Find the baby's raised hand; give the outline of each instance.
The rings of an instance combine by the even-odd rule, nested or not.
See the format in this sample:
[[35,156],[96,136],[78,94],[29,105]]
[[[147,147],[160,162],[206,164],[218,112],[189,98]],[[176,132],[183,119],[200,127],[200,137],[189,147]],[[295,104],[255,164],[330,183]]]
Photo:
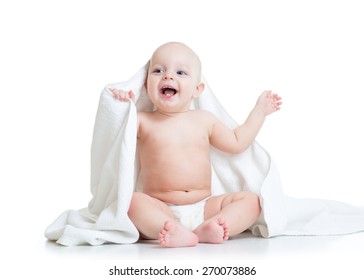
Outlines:
[[120,90],[113,88],[109,88],[109,90],[113,93],[114,97],[120,101],[125,102],[132,100],[135,104],[135,95],[132,90],[128,91],[125,91],[120,89]]
[[272,91],[264,91],[258,99],[256,106],[267,116],[268,115],[279,110],[280,110],[280,106],[282,105],[281,98],[278,94],[272,93]]

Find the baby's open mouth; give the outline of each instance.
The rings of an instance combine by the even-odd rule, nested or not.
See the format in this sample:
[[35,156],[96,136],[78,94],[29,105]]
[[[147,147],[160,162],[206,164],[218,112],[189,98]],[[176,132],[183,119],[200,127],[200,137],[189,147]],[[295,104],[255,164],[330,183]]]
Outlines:
[[177,92],[178,91],[174,88],[170,86],[164,86],[161,88],[161,92],[162,94],[167,96],[168,97],[175,95]]

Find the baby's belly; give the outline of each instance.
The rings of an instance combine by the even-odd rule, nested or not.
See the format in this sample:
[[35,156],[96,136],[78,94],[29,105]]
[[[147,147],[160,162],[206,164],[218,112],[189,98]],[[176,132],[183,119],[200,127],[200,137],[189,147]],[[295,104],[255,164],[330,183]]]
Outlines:
[[209,160],[189,165],[178,165],[173,166],[171,165],[165,166],[156,164],[152,167],[145,169],[142,168],[141,173],[143,181],[143,192],[164,202],[174,204],[190,204],[195,203],[211,195],[211,166]]

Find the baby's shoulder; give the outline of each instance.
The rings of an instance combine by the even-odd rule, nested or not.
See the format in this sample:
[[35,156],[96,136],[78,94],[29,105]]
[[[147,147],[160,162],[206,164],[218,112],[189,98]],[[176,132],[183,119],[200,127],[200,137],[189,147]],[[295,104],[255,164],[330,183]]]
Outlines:
[[138,127],[143,126],[143,124],[148,123],[146,124],[150,123],[151,117],[151,116],[150,112],[140,111],[138,112],[137,113]]

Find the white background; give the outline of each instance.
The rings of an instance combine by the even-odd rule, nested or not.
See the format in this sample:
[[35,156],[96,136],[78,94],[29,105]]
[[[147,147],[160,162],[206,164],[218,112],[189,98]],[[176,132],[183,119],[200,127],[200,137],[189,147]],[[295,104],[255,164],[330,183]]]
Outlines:
[[[45,241],[43,231],[63,210],[85,207],[91,197],[89,191],[91,137],[100,92],[106,84],[127,80],[147,61],[156,47],[168,41],[181,41],[193,48],[202,60],[204,76],[224,106],[239,123],[244,121],[260,93],[266,89],[272,89],[283,97],[284,104],[281,111],[269,117],[257,140],[270,152],[280,171],[285,193],[291,196],[332,199],[359,205],[364,205],[363,159],[364,155],[363,113],[364,42],[362,38],[364,22],[363,9],[359,1],[197,1],[193,0],[175,1],[160,0],[146,1],[40,1],[14,1],[0,1],[0,95],[0,125],[1,130],[0,167],[2,241],[8,244],[19,244],[36,248]],[[8,254],[14,268],[20,266],[30,253],[36,260],[40,253],[36,250],[25,253],[26,249],[16,249],[13,245],[1,250]]]

